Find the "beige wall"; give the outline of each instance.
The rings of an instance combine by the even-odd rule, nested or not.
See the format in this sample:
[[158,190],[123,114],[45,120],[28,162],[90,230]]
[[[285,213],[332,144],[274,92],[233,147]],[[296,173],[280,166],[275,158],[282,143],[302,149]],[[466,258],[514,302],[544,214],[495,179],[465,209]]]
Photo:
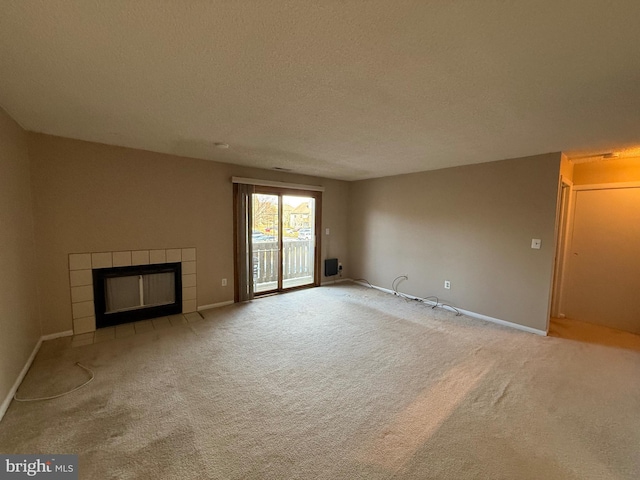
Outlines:
[[0,404],[5,399],[38,341],[41,334],[37,309],[37,295],[34,265],[35,256],[31,191],[27,142],[27,134],[0,108],[0,288]]
[[598,184],[605,183],[634,182],[640,182],[640,156],[633,158],[623,158],[603,160],[576,164],[574,168],[574,185],[580,185]]
[[[560,154],[553,154],[351,183],[230,165],[30,133],[28,137],[33,187],[40,300],[43,334],[71,330],[71,307],[67,267],[68,253],[180,247],[197,247],[198,305],[204,305],[233,300],[232,175],[324,186],[323,207],[322,257],[338,257],[344,265],[343,277],[365,277],[376,284],[388,287],[395,276],[406,273],[411,278],[401,286],[407,292],[422,296],[435,294],[464,309],[544,330],[551,272],[555,203]],[[531,238],[542,238],[543,250],[529,249]],[[450,292],[441,288],[445,278],[453,283]],[[221,278],[229,279],[229,287],[221,287]],[[332,229],[329,239],[324,234],[324,228]]]
[[[347,256],[347,210],[349,184],[345,182],[242,167],[202,160],[191,159],[32,133],[29,137],[29,149],[31,158],[36,218],[36,233],[40,286],[44,333],[52,333],[71,329],[71,307],[66,256],[70,253],[182,247],[197,247],[197,293],[199,306],[233,300],[233,206],[231,176],[239,176],[325,186],[326,190],[323,195],[323,228],[331,228],[330,255],[339,257],[345,265],[345,276],[348,275],[349,262]],[[221,278],[227,278],[229,287],[221,287]],[[323,259],[328,244],[323,234]]]
[[[557,153],[399,176],[355,182],[351,187],[351,208],[350,253],[352,277],[364,277],[373,284],[388,288],[397,275],[408,274],[409,280],[401,283],[401,291],[421,297],[436,295],[442,300],[466,310],[541,330],[546,330],[554,253],[554,236],[560,155]],[[530,248],[532,238],[542,238],[542,247],[539,251]],[[451,280],[451,291],[443,288],[444,280]]]

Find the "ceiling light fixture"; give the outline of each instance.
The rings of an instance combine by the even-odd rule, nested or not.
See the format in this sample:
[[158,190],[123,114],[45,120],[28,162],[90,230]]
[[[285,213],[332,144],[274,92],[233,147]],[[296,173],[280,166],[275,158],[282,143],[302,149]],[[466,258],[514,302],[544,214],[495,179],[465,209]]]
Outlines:
[[223,149],[228,149],[229,147],[229,145],[225,143],[215,142],[214,145],[216,148]]

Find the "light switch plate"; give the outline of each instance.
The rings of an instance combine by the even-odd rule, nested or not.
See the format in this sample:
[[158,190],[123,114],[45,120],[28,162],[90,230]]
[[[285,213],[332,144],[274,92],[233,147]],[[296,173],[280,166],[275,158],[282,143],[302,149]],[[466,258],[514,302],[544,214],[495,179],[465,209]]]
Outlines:
[[532,249],[540,249],[541,247],[541,239],[532,239],[531,246]]

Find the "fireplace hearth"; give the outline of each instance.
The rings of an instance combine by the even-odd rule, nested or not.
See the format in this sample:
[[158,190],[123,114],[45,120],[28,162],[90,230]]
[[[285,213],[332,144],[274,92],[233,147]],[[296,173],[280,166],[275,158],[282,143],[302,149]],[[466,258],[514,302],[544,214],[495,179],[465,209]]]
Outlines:
[[97,328],[102,328],[135,321],[182,313],[182,301],[181,262],[173,263],[93,269],[94,302]]
[[[69,253],[69,275],[73,334],[92,333],[97,328],[113,326],[122,323],[182,313],[189,313],[197,310],[196,249],[192,247],[149,250],[140,250],[81,253]],[[101,281],[94,272],[99,270],[107,273]],[[176,263],[181,267],[178,271]]]

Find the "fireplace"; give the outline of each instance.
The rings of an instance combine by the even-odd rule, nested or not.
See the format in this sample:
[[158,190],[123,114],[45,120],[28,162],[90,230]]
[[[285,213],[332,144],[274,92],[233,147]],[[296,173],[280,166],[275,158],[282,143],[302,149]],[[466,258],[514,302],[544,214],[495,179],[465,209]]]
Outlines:
[[[109,251],[69,254],[69,275],[72,324],[74,334],[94,332],[97,328],[124,322],[139,320],[178,313],[188,313],[197,311],[196,249],[192,247],[149,250]],[[97,277],[94,285],[94,270],[111,271],[111,280],[102,280],[102,285],[96,289]],[[128,292],[108,301],[104,297],[105,288],[109,288],[116,293],[123,291]],[[163,275],[146,278],[145,275],[166,274],[172,272],[174,294],[171,288],[172,280]],[[170,302],[178,305],[171,310],[163,310]],[[98,310],[103,321],[99,324],[95,315]],[[159,291],[152,287],[165,285]],[[180,264],[180,270],[175,270],[175,263]],[[96,302],[101,302],[100,308],[96,308]],[[137,311],[149,313],[148,317]],[[129,270],[119,268],[133,267]],[[147,307],[155,309],[148,312]],[[167,271],[161,271],[168,266]],[[171,293],[166,293],[167,287]]]
[[181,262],[173,263],[93,269],[93,278],[95,314],[97,328],[107,327],[129,322],[170,315],[182,312],[182,287]]

